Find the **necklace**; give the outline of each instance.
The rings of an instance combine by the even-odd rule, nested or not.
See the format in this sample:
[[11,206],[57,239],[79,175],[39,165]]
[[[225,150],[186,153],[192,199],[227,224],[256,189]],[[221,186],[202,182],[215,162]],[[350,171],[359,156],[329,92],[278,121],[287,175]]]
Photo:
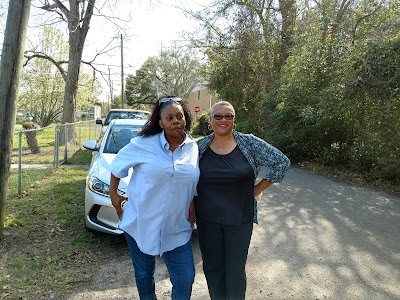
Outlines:
[[218,151],[221,152],[224,150],[224,146],[221,146],[215,142],[214,143]]
[[213,140],[213,144],[216,150],[220,153],[224,153],[230,149],[234,140],[230,138],[223,138],[222,140],[222,144],[216,141],[218,140],[214,139]]

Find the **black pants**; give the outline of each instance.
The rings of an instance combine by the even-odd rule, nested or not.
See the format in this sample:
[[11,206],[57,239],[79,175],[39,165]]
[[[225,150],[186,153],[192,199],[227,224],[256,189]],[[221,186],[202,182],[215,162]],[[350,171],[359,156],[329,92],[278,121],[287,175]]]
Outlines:
[[247,223],[240,225],[228,225],[206,222],[198,220],[197,224],[199,243],[203,261],[203,268],[207,282],[209,292],[211,299],[215,300],[236,299],[234,300],[245,299],[246,285],[246,275],[245,268],[250,241],[252,235],[253,223]]

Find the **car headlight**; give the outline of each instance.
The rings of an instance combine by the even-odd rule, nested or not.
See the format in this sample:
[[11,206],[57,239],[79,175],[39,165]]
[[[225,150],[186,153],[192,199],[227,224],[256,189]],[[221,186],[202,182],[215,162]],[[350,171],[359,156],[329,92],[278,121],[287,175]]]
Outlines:
[[[90,176],[88,182],[88,188],[92,191],[101,195],[109,197],[109,184],[107,184],[100,180],[96,177],[94,176]],[[124,195],[125,195],[125,192],[119,189],[118,190],[119,194]]]

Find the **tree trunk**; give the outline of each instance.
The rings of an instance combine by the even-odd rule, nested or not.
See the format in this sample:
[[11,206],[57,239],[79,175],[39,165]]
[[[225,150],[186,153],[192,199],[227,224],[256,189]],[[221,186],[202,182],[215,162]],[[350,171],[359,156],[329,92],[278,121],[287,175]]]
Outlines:
[[[62,124],[71,123],[75,122],[75,117],[76,99],[77,95],[79,74],[83,48],[82,42],[79,35],[80,34],[72,33],[70,35],[70,43],[69,58],[68,69],[65,86],[65,91],[64,98],[63,107]],[[72,144],[74,141],[74,131],[69,129],[68,134],[68,141]],[[65,127],[62,127],[61,138],[62,144],[64,144],[64,131]],[[71,39],[73,40],[71,43]]]
[[293,38],[295,26],[296,18],[296,0],[280,0],[279,2],[280,6],[280,10],[282,18],[281,43],[281,49],[279,65],[278,69],[279,71],[286,62],[290,54],[290,51],[293,46]]
[[8,181],[10,173],[11,154],[13,141],[13,135],[15,123],[16,109],[16,105],[18,94],[19,83],[21,75],[25,42],[28,23],[30,10],[31,0],[10,0],[9,4],[6,27],[1,58],[0,81],[0,175],[0,240],[3,236],[5,216],[5,206],[7,195]]
[[[27,140],[28,146],[31,151],[32,154],[36,154],[40,153],[40,150],[37,139],[37,131],[35,130],[31,131],[26,131],[25,134]],[[35,129],[37,128],[35,124],[32,122],[27,122],[22,125],[25,130]]]
[[80,40],[79,30],[76,30],[76,32],[70,34],[70,42],[69,55],[68,70],[66,79],[63,112],[62,123],[74,123],[74,116],[76,101],[78,87],[78,83],[83,47],[81,39]]
[[[75,119],[75,111],[80,67],[84,45],[89,28],[90,21],[93,14],[93,9],[95,4],[95,0],[89,0],[83,20],[80,18],[81,14],[79,7],[79,3],[82,1],[74,0],[69,0],[70,10],[63,10],[68,21],[69,37],[69,49],[68,70],[66,78],[65,90],[63,106],[62,124],[73,123]],[[69,129],[68,141],[72,143],[74,142],[74,131]],[[65,135],[62,132],[61,136]]]

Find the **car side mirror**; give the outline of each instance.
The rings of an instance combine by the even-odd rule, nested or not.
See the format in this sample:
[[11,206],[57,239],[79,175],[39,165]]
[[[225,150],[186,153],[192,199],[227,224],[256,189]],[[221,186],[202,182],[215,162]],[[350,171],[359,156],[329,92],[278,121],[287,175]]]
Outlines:
[[96,124],[101,125],[102,125],[102,120],[100,119],[96,119]]
[[90,141],[86,141],[83,143],[83,147],[86,149],[94,151],[98,151],[99,149],[100,148],[96,147],[96,141],[92,140],[88,140]]

